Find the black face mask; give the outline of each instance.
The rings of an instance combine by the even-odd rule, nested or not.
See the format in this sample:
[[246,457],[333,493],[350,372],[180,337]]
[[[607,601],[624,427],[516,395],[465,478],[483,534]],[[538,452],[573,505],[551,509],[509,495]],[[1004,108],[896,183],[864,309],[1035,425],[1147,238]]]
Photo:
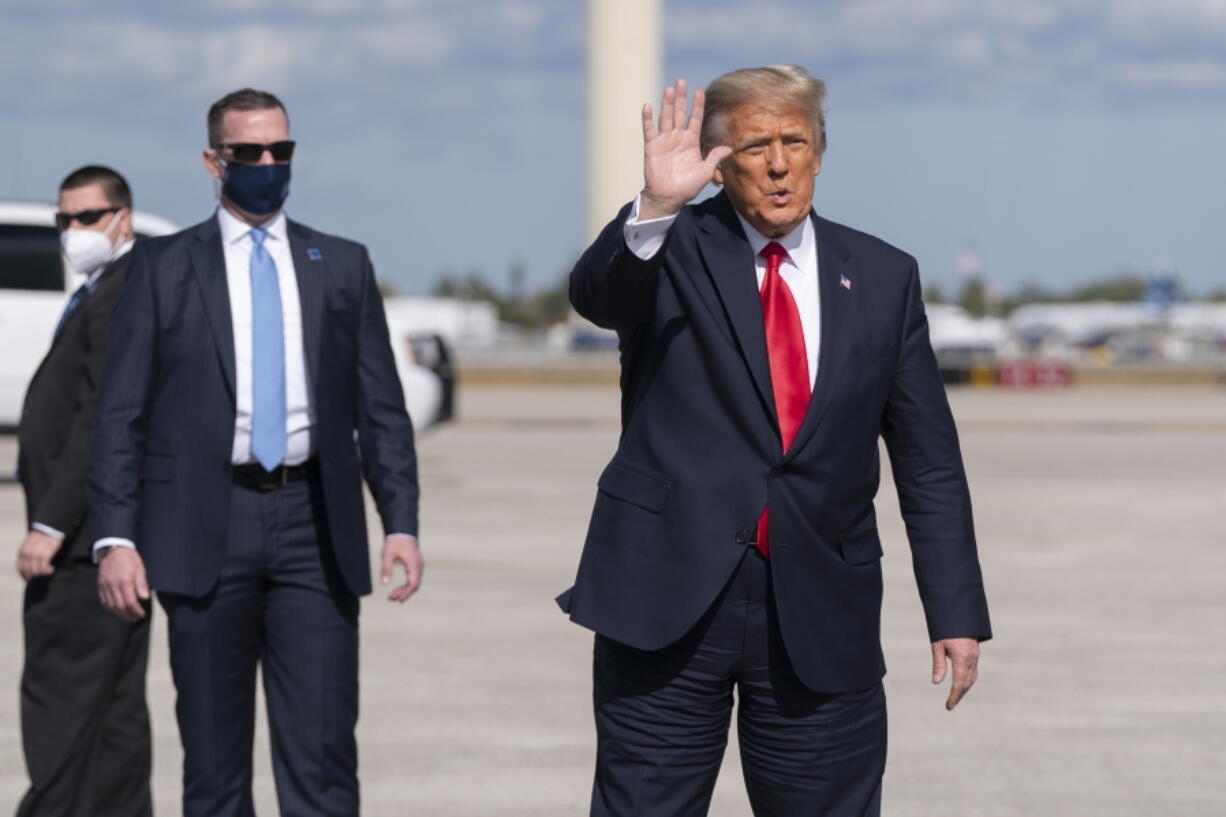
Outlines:
[[228,162],[223,180],[222,194],[241,209],[256,216],[268,215],[278,210],[283,204],[288,195],[291,172],[289,163],[252,165]]

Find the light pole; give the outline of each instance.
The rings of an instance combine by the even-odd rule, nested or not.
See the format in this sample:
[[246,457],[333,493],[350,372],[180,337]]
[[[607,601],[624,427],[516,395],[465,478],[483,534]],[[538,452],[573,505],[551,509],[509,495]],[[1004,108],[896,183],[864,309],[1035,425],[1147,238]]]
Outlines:
[[629,201],[642,187],[642,133],[639,112],[643,103],[651,101],[656,108],[662,88],[663,47],[661,0],[589,0],[587,6],[587,241],[592,240],[623,204]]

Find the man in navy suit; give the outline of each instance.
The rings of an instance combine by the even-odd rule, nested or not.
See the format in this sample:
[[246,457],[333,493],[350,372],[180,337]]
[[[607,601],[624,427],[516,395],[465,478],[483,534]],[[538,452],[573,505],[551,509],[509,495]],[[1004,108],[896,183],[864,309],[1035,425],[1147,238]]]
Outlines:
[[[574,621],[595,631],[594,697],[598,744],[592,815],[704,816],[724,752],[735,689],[743,773],[754,813],[776,817],[862,817],[879,814],[887,730],[879,630],[882,580],[873,498],[879,483],[878,439],[886,440],[932,644],[934,684],[952,667],[951,710],[975,681],[980,642],[991,635],[958,439],[928,337],[915,259],[877,239],[816,216],[810,204],[825,145],[824,84],[793,65],[727,73],[696,94],[688,122],[685,83],[666,90],[657,125],[649,105],[643,108],[645,188],[598,236],[571,273],[571,301],[580,314],[618,333],[622,358],[622,434],[616,455],[603,472],[575,585],[558,599]],[[724,190],[698,205],[686,206],[713,179]]]
[[153,589],[166,613],[184,759],[184,816],[250,816],[256,665],[262,666],[278,798],[283,814],[357,815],[358,598],[371,590],[361,475],[372,489],[385,532],[380,576],[386,585],[398,563],[407,578],[389,597],[404,602],[418,587],[423,566],[417,543],[418,490],[414,443],[373,272],[365,247],[289,221],[283,213],[294,146],[284,105],[272,94],[244,88],[219,100],[209,111],[205,168],[220,184],[221,205],[213,217],[180,233],[138,244],[120,301],[94,437],[89,506],[103,603],[125,619],[141,619]]

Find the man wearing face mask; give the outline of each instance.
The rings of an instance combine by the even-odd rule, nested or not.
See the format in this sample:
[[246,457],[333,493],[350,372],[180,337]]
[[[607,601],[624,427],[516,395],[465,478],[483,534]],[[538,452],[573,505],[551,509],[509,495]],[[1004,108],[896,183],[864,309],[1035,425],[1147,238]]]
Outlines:
[[115,318],[125,329],[112,345],[94,438],[89,507],[103,603],[121,618],[140,620],[152,589],[166,612],[184,765],[184,817],[250,816],[256,669],[262,667],[278,799],[283,814],[357,815],[359,802],[354,731],[358,714],[358,599],[372,590],[361,476],[370,484],[385,531],[380,578],[387,585],[398,563],[406,579],[388,598],[403,602],[417,589],[423,567],[416,540],[418,495],[414,442],[373,271],[365,247],[288,220],[284,214],[294,147],[285,108],[274,95],[246,88],[221,98],[209,111],[204,167],[220,185],[221,207],[201,225],[138,244]]
[[111,332],[111,315],[126,278],[133,243],[131,190],[123,177],[110,168],[89,165],[73,172],[61,183],[56,218],[67,266],[82,282],[67,302],[46,356],[28,387],[19,430],[19,470],[26,497],[30,531],[19,547],[16,568],[27,584],[24,605],[25,658],[21,686],[23,742],[31,785],[17,812],[20,817],[150,814],[150,735],[144,688],[149,629],[148,617],[130,623],[111,616],[102,606],[96,589],[97,575],[85,526],[90,439]]

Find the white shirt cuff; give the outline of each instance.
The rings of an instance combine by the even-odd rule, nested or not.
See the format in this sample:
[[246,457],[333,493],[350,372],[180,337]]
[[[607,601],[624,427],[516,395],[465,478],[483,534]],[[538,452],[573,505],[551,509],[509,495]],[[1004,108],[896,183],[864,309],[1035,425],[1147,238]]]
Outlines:
[[94,563],[97,564],[99,560],[99,550],[102,548],[119,547],[135,549],[135,543],[128,539],[113,537],[108,537],[97,540],[92,547],[92,554]]
[[42,533],[60,540],[64,540],[66,537],[65,533],[42,523],[35,522],[31,524],[31,529]]
[[669,230],[676,219],[678,214],[659,218],[640,221],[638,216],[641,194],[635,200],[624,227],[624,236],[628,247],[640,260],[651,260],[661,248]]
[[385,534],[385,538],[395,536],[408,538],[417,541],[417,537],[410,534],[399,532],[394,532]]

